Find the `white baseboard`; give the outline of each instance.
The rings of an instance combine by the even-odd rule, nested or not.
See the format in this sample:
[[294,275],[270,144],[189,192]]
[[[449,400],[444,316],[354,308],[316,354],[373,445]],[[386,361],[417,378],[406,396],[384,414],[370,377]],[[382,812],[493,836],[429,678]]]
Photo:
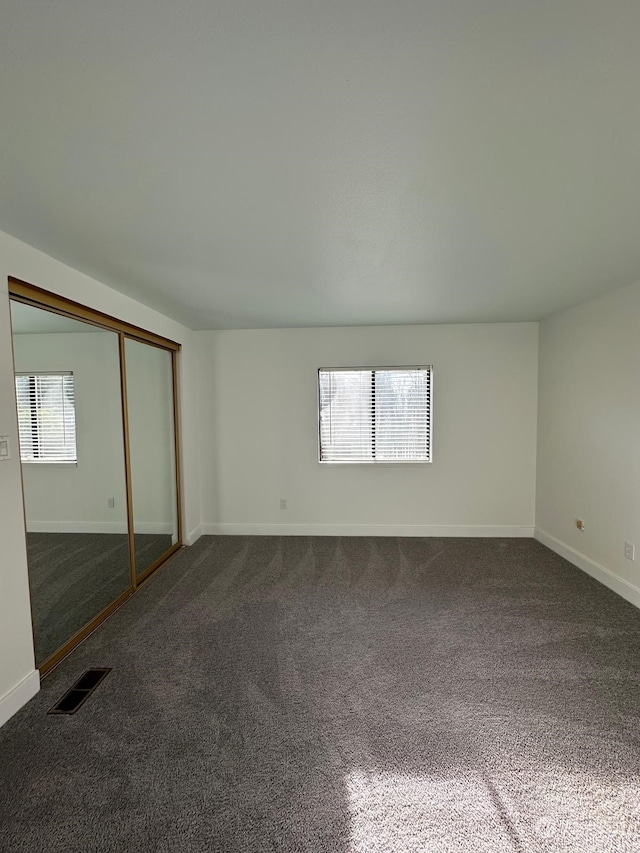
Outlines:
[[[94,533],[127,534],[127,522],[91,522],[28,521],[26,531],[34,533]],[[149,534],[172,534],[175,528],[171,522],[140,522],[135,525],[136,533]]]
[[115,521],[111,522],[97,522],[33,521],[27,521],[27,531],[35,533],[127,533],[127,525],[126,521],[122,522]]
[[515,537],[520,538],[533,537],[534,527],[504,526],[413,525],[363,524],[350,525],[332,524],[264,524],[218,523],[202,525],[202,532],[207,535],[236,535],[321,536],[380,536],[403,537]]
[[191,531],[188,534],[185,538],[184,543],[185,545],[190,546],[194,544],[203,534],[203,530],[202,525],[198,525]]
[[640,608],[640,588],[620,577],[605,567],[587,557],[541,529],[536,528],[534,536],[541,543],[610,589],[635,606]]
[[0,698],[0,727],[2,726],[33,697],[40,691],[40,676],[38,670],[33,670],[6,694]]
[[176,527],[172,522],[135,522],[135,532],[143,534],[157,534],[172,535],[175,533]]

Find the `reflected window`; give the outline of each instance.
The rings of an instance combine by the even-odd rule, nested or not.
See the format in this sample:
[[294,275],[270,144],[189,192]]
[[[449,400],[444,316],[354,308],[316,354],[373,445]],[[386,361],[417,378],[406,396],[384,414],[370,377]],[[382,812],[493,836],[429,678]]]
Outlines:
[[16,388],[19,432],[20,454],[22,462],[48,463],[77,463],[74,388],[74,381],[72,372],[59,373],[23,374],[16,374]]

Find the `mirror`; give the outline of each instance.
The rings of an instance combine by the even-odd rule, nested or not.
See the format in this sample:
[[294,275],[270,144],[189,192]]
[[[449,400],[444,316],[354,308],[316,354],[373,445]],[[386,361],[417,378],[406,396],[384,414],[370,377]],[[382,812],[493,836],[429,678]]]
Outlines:
[[178,540],[178,504],[176,472],[173,373],[173,359],[170,351],[126,337],[125,352],[127,399],[136,577],[140,579]]
[[14,300],[11,307],[21,460],[22,464],[36,662],[39,666],[131,587],[128,535],[119,344],[118,333]]

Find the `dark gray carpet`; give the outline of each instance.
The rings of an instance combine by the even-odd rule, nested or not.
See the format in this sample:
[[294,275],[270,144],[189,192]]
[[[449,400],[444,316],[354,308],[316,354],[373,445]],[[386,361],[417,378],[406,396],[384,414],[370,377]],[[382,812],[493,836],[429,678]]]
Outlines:
[[[638,853],[640,846],[640,612],[532,540],[208,537],[182,552],[44,682],[42,692],[0,731],[0,847],[4,853],[105,853],[109,851],[260,853],[264,851],[336,853],[549,853]],[[45,716],[45,711],[88,665],[115,668],[75,717]]]
[[[27,539],[36,657],[38,664],[43,662],[130,586],[128,534],[44,533],[27,533]],[[144,569],[171,547],[171,535],[135,534],[136,563]]]

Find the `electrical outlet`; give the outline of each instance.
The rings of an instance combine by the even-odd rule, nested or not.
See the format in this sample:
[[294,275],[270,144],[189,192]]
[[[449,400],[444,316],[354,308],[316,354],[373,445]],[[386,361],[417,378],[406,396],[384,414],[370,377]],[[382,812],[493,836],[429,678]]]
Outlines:
[[583,531],[585,528],[585,524],[583,520],[581,519],[576,519],[575,525],[578,530]]
[[286,498],[281,498],[280,501],[280,509],[283,510],[287,510],[288,506],[288,502]]
[[9,437],[7,436],[0,436],[0,461],[5,461],[11,458],[10,452]]
[[108,508],[112,509],[115,508],[115,498],[111,497],[109,498],[108,499]]
[[629,542],[625,542],[624,552],[625,554],[625,558],[631,561],[635,561],[635,545]]

